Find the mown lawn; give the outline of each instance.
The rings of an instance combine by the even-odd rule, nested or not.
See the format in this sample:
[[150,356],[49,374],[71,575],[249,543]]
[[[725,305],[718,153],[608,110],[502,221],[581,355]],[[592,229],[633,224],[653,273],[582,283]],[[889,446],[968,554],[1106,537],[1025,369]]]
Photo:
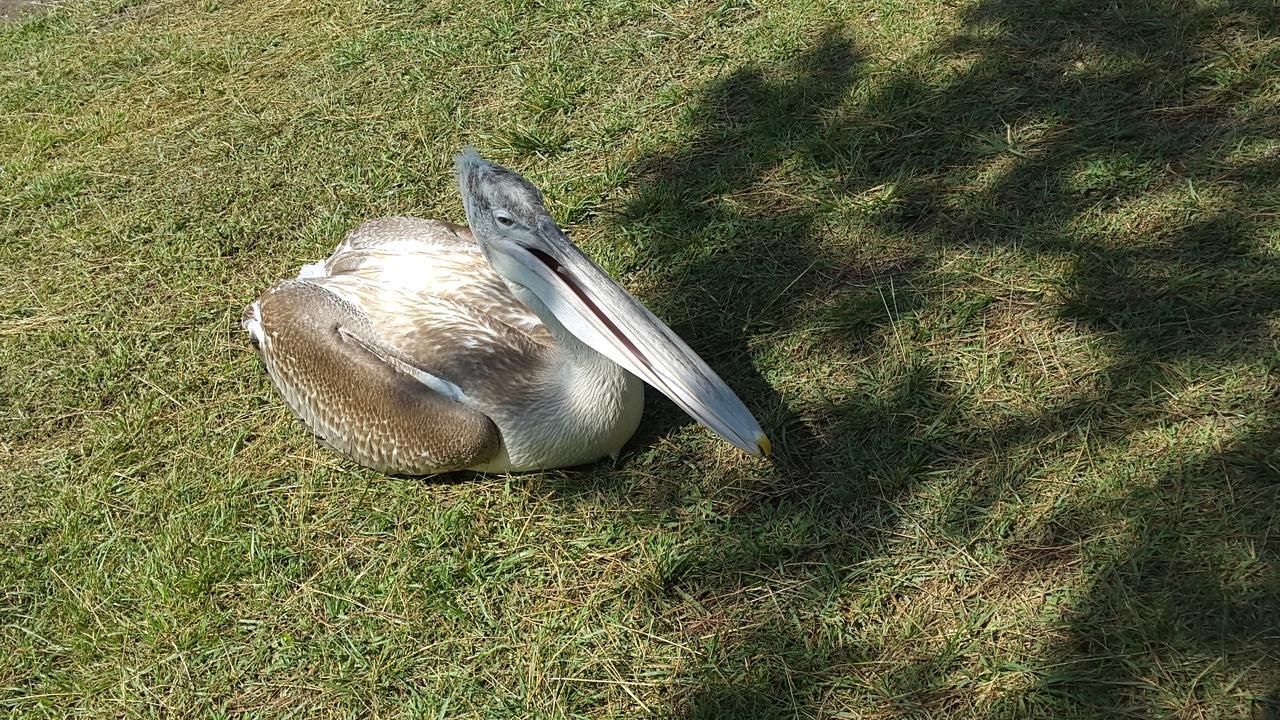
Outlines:
[[[590,1],[369,0],[365,2],[72,0],[0,28],[0,712],[16,717],[829,718],[1279,718],[1280,704],[1280,7],[1269,0]],[[270,282],[321,256],[360,219],[398,213],[462,220],[449,159],[466,142],[532,177],[572,236],[695,346],[757,412],[779,449],[774,464],[754,461],[713,438],[653,392],[643,428],[617,462],[543,475],[386,478],[351,465],[311,438],[275,395],[237,324],[241,308]]]

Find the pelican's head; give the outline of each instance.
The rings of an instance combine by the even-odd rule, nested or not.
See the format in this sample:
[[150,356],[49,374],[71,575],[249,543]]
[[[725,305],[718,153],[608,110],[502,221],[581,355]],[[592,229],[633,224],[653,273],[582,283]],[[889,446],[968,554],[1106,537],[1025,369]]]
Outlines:
[[753,416],[728,386],[676,334],[587,257],[567,237],[546,211],[540,191],[517,173],[481,158],[473,148],[467,147],[455,159],[460,190],[472,232],[492,266],[522,302],[544,319],[549,316],[584,344],[618,364],[670,398],[696,420],[736,446],[754,455],[769,455],[771,445]]

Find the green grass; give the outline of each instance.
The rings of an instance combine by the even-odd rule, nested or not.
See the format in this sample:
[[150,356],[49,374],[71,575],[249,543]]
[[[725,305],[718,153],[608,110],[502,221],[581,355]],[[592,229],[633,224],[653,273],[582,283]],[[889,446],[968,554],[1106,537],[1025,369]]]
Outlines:
[[[1268,0],[713,2],[371,0],[361,3],[76,0],[0,28],[0,681],[0,711],[15,717],[954,718],[1254,718],[1280,717],[1280,8]],[[323,255],[360,219],[398,213],[461,220],[450,154],[467,142],[532,177],[572,236],[719,368],[775,437],[776,463],[758,463],[717,441],[652,392],[644,425],[618,461],[564,473],[408,479],[366,473],[318,445],[277,399],[238,325],[240,308],[272,281]]]

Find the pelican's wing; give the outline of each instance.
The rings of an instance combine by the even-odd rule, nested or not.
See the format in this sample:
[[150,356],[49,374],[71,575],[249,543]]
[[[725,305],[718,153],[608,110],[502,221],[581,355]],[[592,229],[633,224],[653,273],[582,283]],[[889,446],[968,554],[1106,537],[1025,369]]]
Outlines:
[[466,228],[432,220],[397,217],[367,221],[351,232],[324,263],[304,268],[305,281],[324,287],[364,313],[381,345],[470,396],[463,402],[482,408],[508,402],[527,389],[530,374],[544,362],[554,341],[539,318],[521,304],[493,270]]
[[407,217],[390,217],[366,221],[350,232],[326,261],[303,267],[300,278],[320,280],[337,292],[360,293],[362,298],[350,297],[360,307],[402,310],[403,301],[414,302],[414,298],[429,298],[453,302],[469,309],[469,313],[512,328],[535,344],[551,346],[553,340],[538,317],[519,302],[492,268],[467,228],[439,221]]
[[480,465],[497,455],[502,444],[498,429],[486,415],[466,405],[464,397],[451,397],[450,385],[418,365],[411,356],[383,342],[366,314],[358,307],[320,285],[309,281],[282,281],[273,286],[246,311],[245,324],[259,348],[270,377],[292,409],[319,437],[358,463],[386,473],[427,474]]

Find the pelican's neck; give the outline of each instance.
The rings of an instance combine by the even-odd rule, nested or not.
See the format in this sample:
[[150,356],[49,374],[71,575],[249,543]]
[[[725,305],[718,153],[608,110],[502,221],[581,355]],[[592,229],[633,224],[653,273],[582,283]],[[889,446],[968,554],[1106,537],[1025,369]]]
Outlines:
[[559,388],[560,401],[573,409],[569,411],[606,418],[624,410],[623,405],[635,406],[633,410],[627,410],[625,414],[636,413],[632,427],[638,422],[639,407],[642,403],[643,383],[633,374],[585,343],[566,328],[537,295],[527,288],[514,282],[507,282],[508,286],[519,301],[539,318],[555,341],[555,359],[546,366],[554,375],[549,384]]
[[587,345],[569,331],[532,292],[520,285],[508,282],[508,287],[523,305],[540,318],[555,342],[551,357],[539,365],[539,377],[531,379],[530,386],[535,391],[508,416],[499,411],[494,417],[503,433],[507,457],[497,465],[477,467],[482,470],[528,469],[585,463],[616,453],[635,431],[643,410],[643,382],[625,369]]
[[563,364],[581,366],[585,369],[598,369],[608,374],[622,373],[631,376],[629,372],[586,344],[563,325],[536,294],[524,286],[508,282],[508,287],[522,304],[538,317],[556,342],[557,351]]

